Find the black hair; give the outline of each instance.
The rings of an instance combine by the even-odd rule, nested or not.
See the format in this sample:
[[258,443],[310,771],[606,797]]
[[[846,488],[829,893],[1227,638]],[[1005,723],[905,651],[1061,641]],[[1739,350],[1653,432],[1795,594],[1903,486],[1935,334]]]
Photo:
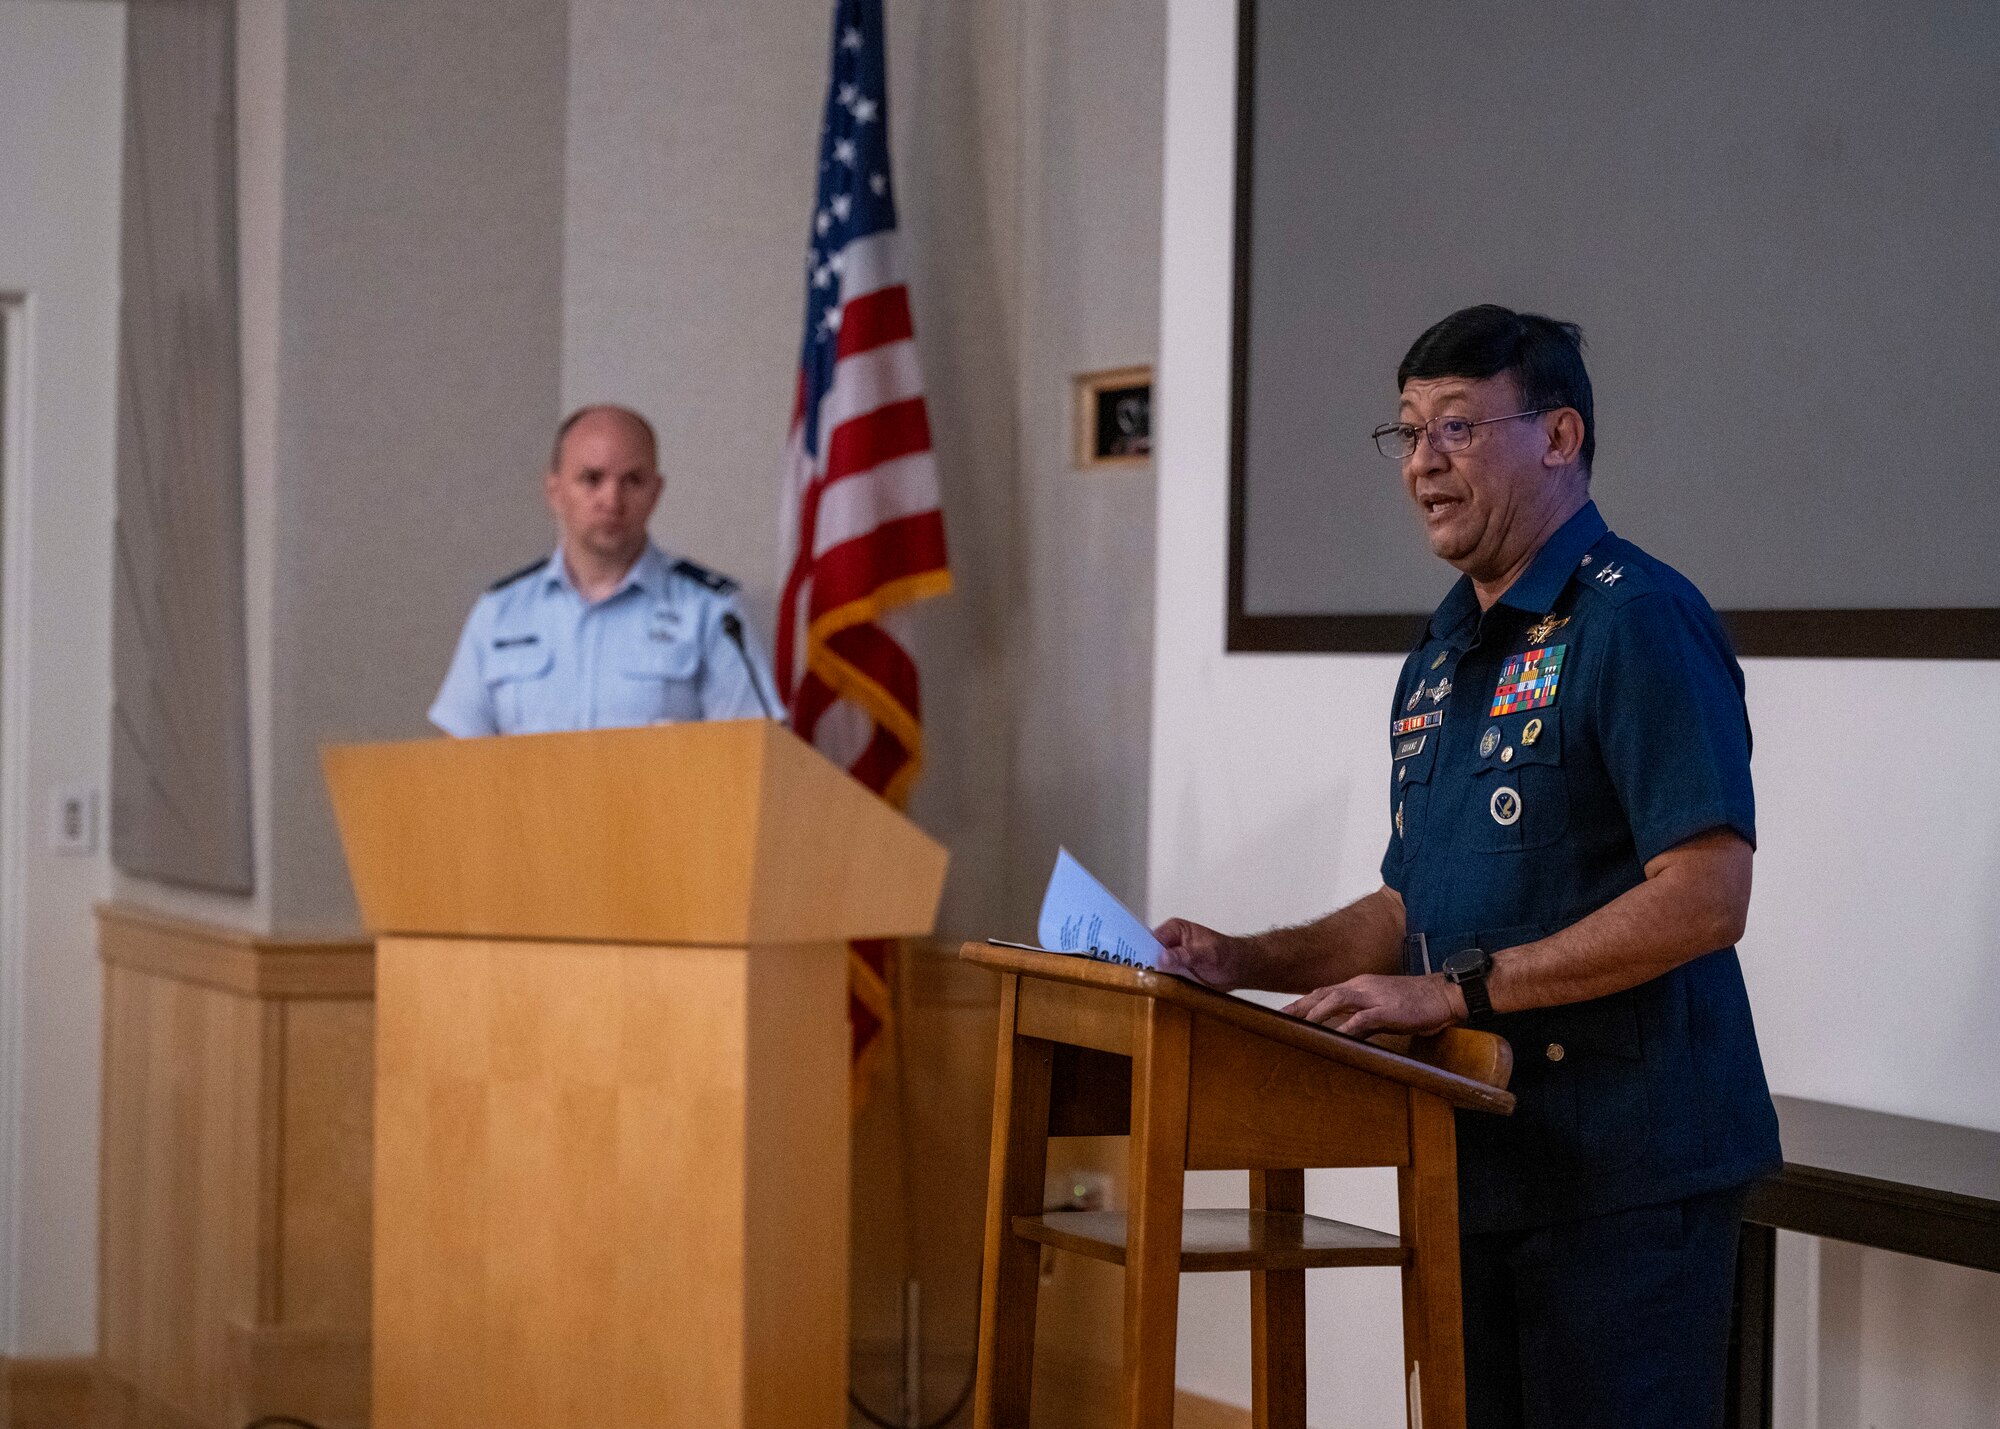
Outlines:
[[586,417],[600,413],[618,415],[640,430],[654,454],[653,461],[658,462],[658,439],[652,424],[639,413],[629,408],[613,404],[600,403],[583,406],[570,413],[558,426],[552,447],[549,468],[552,472],[559,469],[564,441],[573,428]]
[[1425,331],[1410,348],[1397,369],[1398,392],[1411,380],[1453,377],[1481,380],[1505,373],[1514,379],[1526,410],[1569,407],[1579,412],[1585,430],[1579,456],[1586,474],[1591,469],[1595,446],[1592,389],[1582,354],[1584,338],[1579,325],[1483,303],[1454,312]]

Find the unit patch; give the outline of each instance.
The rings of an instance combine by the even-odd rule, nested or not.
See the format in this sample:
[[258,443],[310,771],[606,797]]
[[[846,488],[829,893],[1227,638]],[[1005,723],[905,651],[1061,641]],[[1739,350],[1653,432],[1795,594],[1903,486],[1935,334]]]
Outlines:
[[1434,710],[1426,713],[1395,720],[1391,727],[1392,736],[1399,737],[1419,731],[1437,728],[1443,721],[1443,712]]
[[1522,806],[1518,792],[1511,787],[1503,786],[1495,789],[1488,804],[1493,821],[1502,826],[1511,826],[1521,818]]
[[1555,701],[1566,645],[1533,649],[1510,657],[1502,668],[1489,712],[1489,718],[1550,705]]
[[1424,734],[1417,734],[1400,740],[1395,747],[1393,757],[1396,760],[1406,759],[1421,752],[1426,744],[1428,736]]

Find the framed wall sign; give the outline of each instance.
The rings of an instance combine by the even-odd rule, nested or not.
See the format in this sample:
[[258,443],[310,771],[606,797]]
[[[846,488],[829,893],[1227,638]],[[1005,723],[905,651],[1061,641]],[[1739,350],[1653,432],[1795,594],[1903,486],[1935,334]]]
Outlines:
[[1075,379],[1076,437],[1075,463],[1079,469],[1108,466],[1139,465],[1150,461],[1152,452],[1151,417],[1153,370],[1150,366],[1134,366],[1077,375]]

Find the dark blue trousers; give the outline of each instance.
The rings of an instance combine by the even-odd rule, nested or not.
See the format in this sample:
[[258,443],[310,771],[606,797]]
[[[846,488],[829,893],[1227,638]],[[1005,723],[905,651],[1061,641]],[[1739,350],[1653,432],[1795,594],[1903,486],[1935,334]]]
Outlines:
[[1745,1188],[1734,1189],[1535,1230],[1465,1236],[1461,1241],[1469,1429],[1719,1429],[1722,1419],[1738,1238]]

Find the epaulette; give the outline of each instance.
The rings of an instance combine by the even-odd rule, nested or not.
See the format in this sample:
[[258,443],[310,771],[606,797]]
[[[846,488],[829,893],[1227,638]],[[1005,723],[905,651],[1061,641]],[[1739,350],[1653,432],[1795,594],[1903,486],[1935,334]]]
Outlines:
[[1648,561],[1641,554],[1639,559],[1631,559],[1637,550],[1622,542],[1604,542],[1594,548],[1577,574],[1577,582],[1609,600],[1614,605],[1622,605],[1626,600],[1659,588]]
[[487,587],[488,593],[497,592],[523,579],[547,566],[549,558],[544,556],[500,578]]
[[727,576],[684,558],[677,558],[671,568],[674,572],[689,578],[718,594],[728,594],[739,588],[737,582]]

